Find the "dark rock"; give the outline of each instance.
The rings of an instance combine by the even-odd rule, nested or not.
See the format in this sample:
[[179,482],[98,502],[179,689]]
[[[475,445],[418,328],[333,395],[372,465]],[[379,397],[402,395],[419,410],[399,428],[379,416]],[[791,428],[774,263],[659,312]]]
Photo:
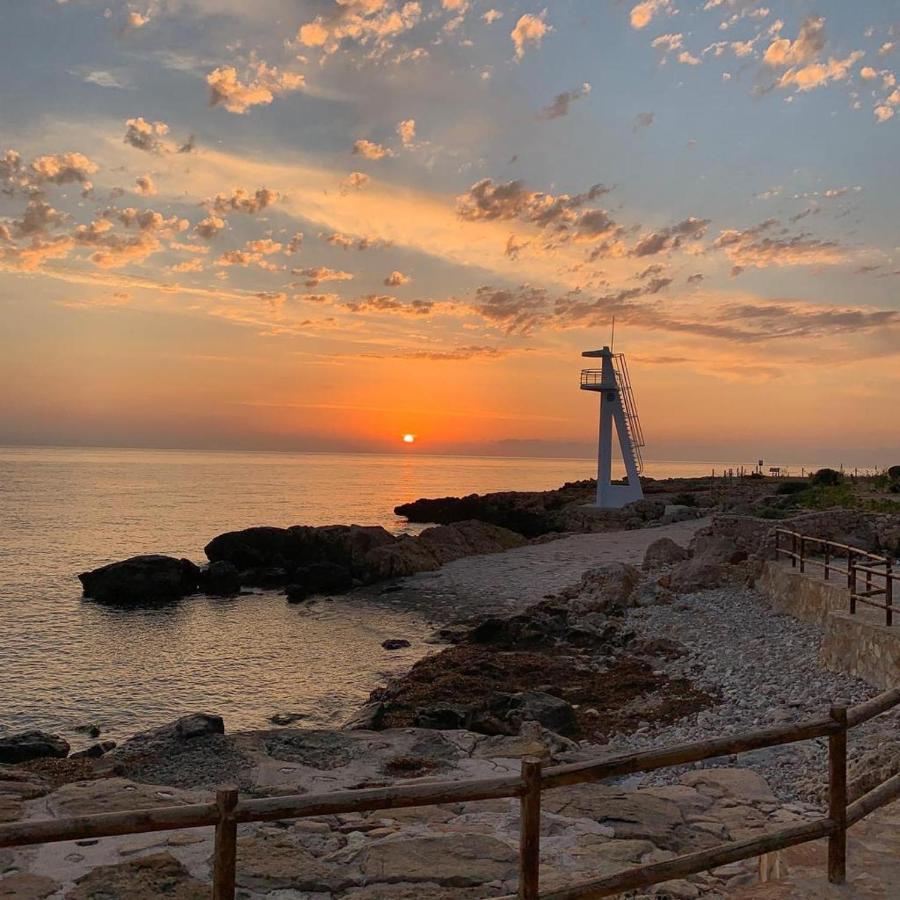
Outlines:
[[96,724],[85,724],[85,725],[74,726],[74,731],[87,734],[89,737],[96,738],[101,734],[101,728]]
[[240,572],[240,583],[259,588],[279,588],[285,585],[289,578],[288,572],[284,567],[270,566],[247,569]]
[[469,711],[463,707],[448,704],[419,708],[415,714],[414,724],[418,727],[442,730],[465,729],[469,723]]
[[37,730],[25,732],[0,738],[0,763],[9,764],[16,764],[35,759],[48,758],[64,758],[69,754],[70,746],[62,737]]
[[183,741],[210,734],[224,734],[225,730],[222,716],[200,713],[196,713],[178,719],[174,724],[174,730],[177,737]]
[[197,590],[199,579],[199,568],[188,560],[159,555],[143,555],[107,565],[79,575],[85,596],[103,602],[115,604],[145,604],[165,602],[176,600]]
[[297,763],[321,770],[329,770],[345,766],[364,751],[365,746],[338,732],[324,730],[316,731],[285,730],[270,732],[264,742],[267,753],[274,759]]
[[289,602],[300,602],[310,596],[326,592],[342,593],[351,589],[354,585],[354,579],[351,572],[347,567],[333,563],[321,562],[297,568],[292,575],[292,582],[285,587]]
[[566,736],[576,735],[579,730],[574,707],[563,699],[538,691],[529,691],[516,694],[504,699],[506,707],[505,718],[518,729],[524,721],[535,721],[553,732]]
[[387,650],[397,650],[407,648],[411,646],[410,641],[403,639],[389,639],[382,642],[382,647]]
[[273,724],[279,726],[286,726],[306,718],[306,714],[302,713],[280,713],[269,717],[268,721]]
[[110,740],[93,744],[89,747],[83,750],[71,753],[70,758],[99,758],[103,756],[107,753],[116,748],[116,742]]
[[385,704],[380,701],[374,701],[365,705],[346,722],[342,727],[348,730],[376,730],[380,728],[385,712]]
[[411,522],[435,523],[445,525],[472,520],[488,523],[531,537],[565,530],[567,509],[591,502],[595,491],[595,481],[587,480],[567,484],[555,491],[531,492],[500,492],[481,495],[473,494],[462,497],[425,498],[397,506],[394,513],[404,516]]
[[211,563],[200,569],[199,578],[199,587],[201,591],[209,595],[218,596],[230,596],[239,593],[241,589],[241,581],[239,569],[232,563],[220,560]]
[[643,569],[647,570],[669,565],[683,561],[690,556],[689,551],[679,545],[670,538],[665,537],[651,543],[646,550],[643,562]]
[[206,553],[211,562],[226,561],[242,570],[241,583],[262,587],[291,586],[291,594],[297,601],[320,591],[344,592],[358,583],[367,584],[433,570],[446,562],[472,554],[494,552],[523,544],[522,538],[504,529],[478,522],[465,522],[446,528],[427,529],[419,538],[406,535],[394,536],[381,527],[347,526],[295,526],[288,528],[257,527],[219,535],[206,546]]

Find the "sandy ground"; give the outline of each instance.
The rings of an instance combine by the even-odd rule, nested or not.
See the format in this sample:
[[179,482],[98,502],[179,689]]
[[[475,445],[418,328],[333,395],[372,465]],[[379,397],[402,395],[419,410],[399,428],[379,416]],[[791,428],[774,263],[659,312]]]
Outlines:
[[617,561],[640,565],[648,546],[659,538],[668,537],[686,547],[695,532],[709,523],[708,517],[651,528],[592,534],[581,534],[506,551],[502,553],[464,558],[448,564],[435,572],[420,573],[400,581],[378,597],[379,601],[424,614],[432,623],[443,624],[472,616],[515,613],[553,593],[578,582],[585,571],[600,564]]

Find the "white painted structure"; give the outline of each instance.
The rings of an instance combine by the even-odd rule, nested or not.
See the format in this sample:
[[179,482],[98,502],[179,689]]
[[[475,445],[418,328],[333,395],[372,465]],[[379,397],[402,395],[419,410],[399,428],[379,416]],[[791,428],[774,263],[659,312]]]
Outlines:
[[[582,369],[580,389],[600,393],[598,465],[596,506],[600,508],[620,508],[644,497],[639,476],[643,465],[640,449],[645,445],[633,397],[624,354],[615,354],[606,345],[602,350],[584,351],[581,356],[601,359],[601,369]],[[613,484],[611,480],[613,426],[616,432],[627,476],[627,484]]]

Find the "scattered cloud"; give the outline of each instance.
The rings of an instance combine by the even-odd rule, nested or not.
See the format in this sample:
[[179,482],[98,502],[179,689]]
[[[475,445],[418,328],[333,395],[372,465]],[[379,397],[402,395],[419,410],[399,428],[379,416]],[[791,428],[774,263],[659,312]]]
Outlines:
[[304,285],[309,288],[315,287],[322,282],[341,281],[348,281],[353,279],[353,274],[345,271],[337,270],[322,266],[318,266],[292,270],[294,274],[306,278]]
[[166,146],[163,139],[169,132],[169,126],[162,121],[149,122],[141,117],[126,120],[126,132],[124,138],[124,142],[135,148],[149,153],[160,154],[165,152]]
[[398,123],[396,127],[396,131],[404,147],[411,147],[414,143],[416,136],[416,124],[415,119],[407,119]]
[[589,95],[591,91],[591,85],[585,82],[581,87],[568,91],[557,94],[553,101],[539,112],[539,118],[550,120],[566,116],[569,112],[570,107],[573,102],[585,97]]
[[152,196],[157,194],[157,189],[151,175],[141,175],[136,178],[135,181],[136,188],[138,193],[144,196]]
[[361,190],[371,179],[366,173],[355,171],[350,173],[347,177],[342,180],[340,185],[342,193]]
[[706,233],[711,220],[693,217],[689,217],[673,226],[643,235],[631,251],[632,256],[642,257],[656,254],[681,247],[684,242],[701,240]]
[[644,0],[633,6],[630,13],[630,21],[632,28],[639,30],[648,26],[655,16],[662,14],[668,15],[672,15],[675,11],[670,0]]
[[516,58],[520,60],[524,57],[526,50],[530,48],[539,48],[543,38],[553,29],[546,23],[547,9],[538,14],[523,14],[518,20],[510,34],[511,39],[514,45]]
[[220,106],[233,114],[244,114],[253,106],[271,104],[275,97],[303,88],[306,84],[305,77],[301,74],[284,71],[260,61],[250,64],[243,76],[239,76],[237,69],[233,66],[221,66],[208,74],[206,80],[210,88],[210,106]]
[[252,194],[240,186],[229,195],[221,193],[211,200],[205,202],[212,212],[223,214],[235,211],[250,214],[255,214],[277,203],[281,195],[276,191],[263,187],[259,188]]
[[395,270],[388,276],[384,280],[384,285],[390,287],[395,287],[404,285],[410,283],[412,279],[408,276],[399,271]]
[[393,155],[393,151],[383,145],[364,139],[360,139],[355,142],[352,150],[352,154],[370,160],[380,160]]

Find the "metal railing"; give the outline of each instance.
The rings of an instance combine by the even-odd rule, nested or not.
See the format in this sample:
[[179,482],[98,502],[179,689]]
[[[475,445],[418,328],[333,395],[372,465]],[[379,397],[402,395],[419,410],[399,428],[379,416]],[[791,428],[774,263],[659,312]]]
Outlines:
[[[182,806],[0,824],[0,848],[209,826],[215,827],[212,896],[215,900],[234,900],[238,852],[237,824],[250,823],[516,797],[521,802],[518,893],[504,900],[585,900],[610,896],[822,838],[828,838],[828,880],[839,885],[846,881],[846,830],[868,814],[900,797],[900,772],[849,804],[847,793],[847,731],[900,704],[900,686],[852,708],[833,706],[827,715],[800,723],[648,751],[620,754],[609,758],[545,768],[538,759],[524,758],[519,776],[419,784],[244,800],[232,786],[218,790],[215,802]],[[658,863],[637,866],[611,875],[550,892],[539,891],[541,792],[559,788],[823,737],[828,737],[828,816],[746,840],[725,844]]]
[[[900,573],[894,571],[892,560],[888,557],[872,553],[856,547],[804,534],[787,529],[777,528],[776,533],[776,556],[790,558],[792,568],[799,568],[799,573],[805,573],[807,566],[822,567],[825,580],[830,580],[832,574],[845,575],[849,596],[849,613],[856,614],[858,603],[885,611],[885,626],[893,626],[895,583],[900,581]],[[846,558],[846,566],[841,566],[839,561]],[[864,582],[861,589],[860,578]]]
[[[634,456],[638,474],[643,472],[643,461],[641,449],[645,444],[642,428],[637,411],[627,365],[624,354],[613,354],[612,359],[613,372],[625,415],[625,428]],[[581,369],[580,384],[581,388],[600,388],[604,386],[603,369]],[[609,389],[615,389],[610,384]]]

